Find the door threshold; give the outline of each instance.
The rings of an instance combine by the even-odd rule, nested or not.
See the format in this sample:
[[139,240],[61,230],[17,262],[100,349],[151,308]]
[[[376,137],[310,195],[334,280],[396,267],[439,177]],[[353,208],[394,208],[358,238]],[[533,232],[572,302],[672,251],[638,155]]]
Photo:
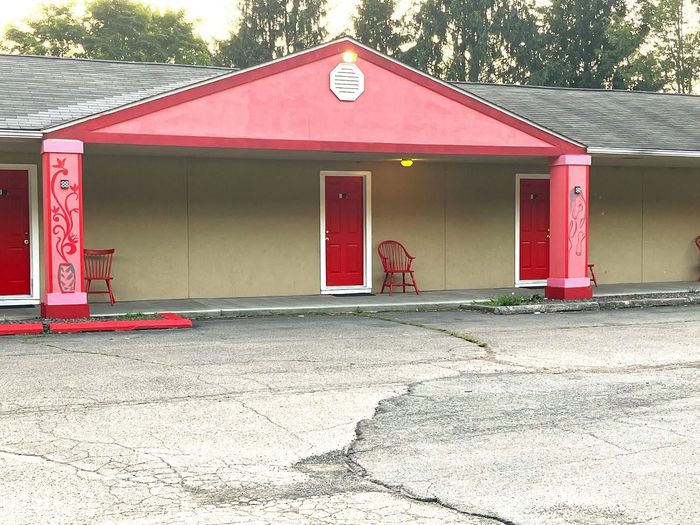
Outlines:
[[39,299],[31,298],[5,298],[0,295],[0,307],[16,307],[31,306],[35,306],[39,305],[41,301]]
[[360,287],[355,287],[353,288],[347,288],[327,289],[321,291],[321,295],[343,296],[350,295],[359,295],[361,294],[372,295],[372,291],[370,288]]
[[521,281],[516,283],[515,286],[517,288],[542,288],[547,286],[547,280],[534,280],[532,281]]

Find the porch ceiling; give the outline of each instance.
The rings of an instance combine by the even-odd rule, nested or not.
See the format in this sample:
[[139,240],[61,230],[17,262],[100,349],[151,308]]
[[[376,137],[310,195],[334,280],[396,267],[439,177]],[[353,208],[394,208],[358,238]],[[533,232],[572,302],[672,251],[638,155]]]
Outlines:
[[[440,155],[408,154],[402,155],[362,152],[351,153],[347,152],[253,149],[229,149],[111,144],[88,144],[85,148],[86,155],[103,155],[157,157],[202,158],[221,158],[251,160],[304,160],[336,162],[397,162],[405,158],[410,158],[417,162],[432,162],[486,164],[507,164],[521,166],[543,166],[549,161],[547,156],[478,155]],[[700,168],[700,157],[670,157],[603,155],[592,155],[593,166],[628,167],[685,168]],[[36,151],[38,141],[26,144],[22,151]],[[11,145],[5,150],[0,141],[0,151],[19,151]]]
[[85,155],[108,155],[123,156],[197,158],[219,158],[253,160],[302,160],[340,162],[398,162],[403,159],[410,158],[418,163],[423,162],[479,163],[530,165],[544,165],[548,157],[495,155],[444,155],[408,154],[402,155],[366,152],[346,152],[260,149],[209,148],[109,144],[88,144],[85,148]]

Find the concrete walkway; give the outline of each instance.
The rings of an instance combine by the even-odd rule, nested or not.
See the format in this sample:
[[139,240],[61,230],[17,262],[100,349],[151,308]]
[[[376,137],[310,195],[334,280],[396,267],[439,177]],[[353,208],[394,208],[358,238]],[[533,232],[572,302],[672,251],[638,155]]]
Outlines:
[[[494,288],[482,289],[424,292],[419,295],[412,293],[388,295],[356,296],[323,296],[319,295],[303,296],[203,299],[162,300],[148,301],[122,301],[112,307],[107,303],[91,303],[92,316],[109,316],[139,313],[147,314],[162,312],[171,312],[193,317],[236,317],[278,314],[283,315],[297,315],[315,313],[338,313],[360,311],[400,311],[440,309],[453,309],[463,305],[486,301],[498,296],[514,294],[532,295],[536,294],[543,295],[543,289]],[[672,283],[617,284],[603,285],[594,289],[595,296],[600,297],[620,296],[631,297],[646,295],[678,294],[700,289],[700,282],[677,282]],[[22,308],[0,308],[0,320],[28,319],[38,317],[38,307]]]

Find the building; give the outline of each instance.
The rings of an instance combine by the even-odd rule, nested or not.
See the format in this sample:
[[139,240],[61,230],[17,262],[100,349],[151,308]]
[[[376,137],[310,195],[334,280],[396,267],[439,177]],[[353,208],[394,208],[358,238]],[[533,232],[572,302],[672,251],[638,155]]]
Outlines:
[[[345,38],[247,70],[0,55],[0,305],[42,304],[44,315],[55,317],[81,316],[89,311],[82,284],[82,248],[116,248],[115,287],[120,299],[163,299],[369,292],[379,287],[383,276],[375,248],[382,239],[400,239],[415,256],[418,283],[425,290],[543,285],[550,298],[580,298],[592,295],[586,264],[594,261],[600,281],[633,283],[695,280],[700,263],[694,240],[700,231],[700,98],[680,95],[447,83],[407,67],[352,40]],[[412,167],[402,167],[401,160],[413,160]]]

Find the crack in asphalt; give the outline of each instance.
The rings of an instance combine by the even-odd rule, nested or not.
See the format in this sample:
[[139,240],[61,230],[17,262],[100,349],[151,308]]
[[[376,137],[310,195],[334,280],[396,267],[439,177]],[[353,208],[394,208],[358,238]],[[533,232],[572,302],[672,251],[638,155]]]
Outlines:
[[387,490],[396,495],[402,497],[415,501],[428,504],[432,504],[465,516],[479,518],[492,521],[504,525],[516,525],[514,522],[498,516],[482,513],[465,511],[447,503],[436,496],[421,496],[408,490],[403,486],[390,484],[382,481],[369,475],[366,469],[352,458],[352,453],[349,447],[343,451],[344,457],[347,467],[358,477],[382,488]]
[[481,348],[486,349],[488,348],[488,344],[467,333],[455,331],[439,327],[432,326],[427,324],[401,320],[372,313],[364,312],[359,312],[352,314],[358,317],[370,318],[402,325],[406,325],[444,334],[454,337],[473,344]]
[[58,460],[47,456],[48,455],[34,453],[22,452],[18,452],[10,450],[0,449],[0,455],[4,455],[29,459],[33,459],[55,464],[58,465],[69,468],[76,471],[92,475],[100,476],[99,469],[92,470],[80,467],[70,462]]
[[[643,371],[690,369],[700,368],[700,361],[694,361],[679,363],[671,363],[652,365],[630,365],[615,367],[585,366],[575,367],[537,367],[514,363],[506,359],[499,357],[489,343],[479,339],[469,333],[437,327],[422,323],[403,320],[371,313],[365,312],[352,314],[358,317],[378,320],[390,323],[413,327],[443,334],[475,345],[482,349],[486,355],[482,356],[466,356],[459,361],[480,361],[491,362],[523,371],[489,372],[490,376],[524,374],[537,374],[541,373],[556,374],[588,373],[592,374]],[[611,323],[607,324],[602,323],[595,325],[588,325],[577,327],[564,327],[568,329],[604,327],[611,326],[630,326],[628,325]],[[669,323],[648,322],[649,325]]]

